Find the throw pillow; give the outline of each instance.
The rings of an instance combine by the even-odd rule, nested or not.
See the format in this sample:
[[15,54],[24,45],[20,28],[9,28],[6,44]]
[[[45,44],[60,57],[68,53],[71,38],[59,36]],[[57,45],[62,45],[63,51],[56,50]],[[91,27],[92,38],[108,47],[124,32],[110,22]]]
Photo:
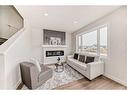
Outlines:
[[75,53],[73,58],[77,60],[78,59],[78,55],[79,54]]
[[85,62],[85,55],[79,55],[79,61],[81,62]]
[[94,62],[95,57],[93,57],[87,56],[85,63],[88,64],[86,63]]
[[30,60],[34,65],[35,63],[35,65],[37,68],[40,73],[41,71],[41,69],[40,64],[38,60],[34,58],[31,58]]

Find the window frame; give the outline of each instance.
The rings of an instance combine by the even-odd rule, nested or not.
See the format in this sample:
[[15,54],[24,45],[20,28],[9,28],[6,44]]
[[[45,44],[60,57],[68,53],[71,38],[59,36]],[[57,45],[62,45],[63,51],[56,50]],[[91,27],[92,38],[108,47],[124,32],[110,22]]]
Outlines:
[[[82,35],[85,34],[92,32],[97,30],[97,53],[94,53],[97,55],[107,57],[108,53],[108,24],[104,24],[104,25],[99,26],[91,29],[87,31],[85,31],[81,33],[76,35],[76,52],[79,52],[79,42],[78,37],[81,36],[81,48],[82,46]],[[107,27],[107,54],[101,54],[100,51],[100,29],[105,27],[106,27]],[[89,52],[87,53],[91,53],[93,52]],[[82,53],[82,48],[81,51]]]
[[[88,38],[89,33],[92,33],[95,32],[96,36],[95,38],[96,38],[96,46],[97,46],[97,30],[94,30],[90,32],[87,32],[88,33],[82,34],[81,38],[82,37],[82,45],[81,45],[83,47],[83,46],[87,46],[85,44],[83,45],[83,43],[86,43],[86,40],[85,37],[82,36],[86,36],[87,35]],[[93,54],[97,54],[97,49],[96,52],[86,52],[86,53],[93,53]],[[84,53],[85,51],[84,51],[86,49],[82,48],[82,50]],[[83,41],[83,38],[85,41]],[[87,34],[88,34],[88,35]],[[96,47],[97,48],[97,47]]]

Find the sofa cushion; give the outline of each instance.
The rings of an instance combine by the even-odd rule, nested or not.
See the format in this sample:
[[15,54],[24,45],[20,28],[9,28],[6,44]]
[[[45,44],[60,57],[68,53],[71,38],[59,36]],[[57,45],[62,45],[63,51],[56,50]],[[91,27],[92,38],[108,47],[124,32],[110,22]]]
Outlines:
[[86,63],[94,62],[95,57],[87,56],[85,63],[88,64]]
[[69,61],[68,65],[69,63],[69,65],[77,67],[78,68],[74,68],[76,69],[79,68],[83,70],[86,70],[86,66],[87,68],[86,64],[82,64],[84,63],[74,59],[68,59]]
[[77,60],[78,58],[78,53],[74,53],[74,57],[73,58]]
[[45,66],[41,65],[41,69],[42,69],[41,73],[39,75],[39,81],[45,81],[52,76],[53,71],[52,70],[52,69]]
[[84,63],[85,61],[85,55],[79,55],[79,61]]
[[83,55],[93,57],[95,57],[94,61],[97,61],[95,62],[99,61],[99,55],[90,53],[79,53],[79,55]]
[[69,59],[68,60],[74,63],[80,62],[78,60],[71,58]]
[[82,62],[79,62],[75,65],[78,65],[76,66],[83,70],[86,70],[87,67],[86,64],[82,64]]

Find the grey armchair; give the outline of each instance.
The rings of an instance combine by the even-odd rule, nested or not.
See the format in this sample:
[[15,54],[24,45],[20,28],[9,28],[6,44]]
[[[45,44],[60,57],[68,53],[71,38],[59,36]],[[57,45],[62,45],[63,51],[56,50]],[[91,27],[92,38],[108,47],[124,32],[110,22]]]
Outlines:
[[39,71],[38,71],[36,66],[32,63],[28,62],[22,62],[20,65],[21,72],[22,82],[30,89],[35,89],[40,86],[44,83],[49,79],[52,77],[53,73],[52,69],[49,68],[43,65],[41,65],[41,70],[40,74]]

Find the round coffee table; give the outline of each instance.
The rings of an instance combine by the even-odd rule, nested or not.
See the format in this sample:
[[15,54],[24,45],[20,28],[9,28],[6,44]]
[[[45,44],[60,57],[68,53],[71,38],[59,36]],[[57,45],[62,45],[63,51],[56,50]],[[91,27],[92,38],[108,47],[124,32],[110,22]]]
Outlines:
[[59,63],[55,63],[55,68],[56,66],[55,71],[58,72],[63,72],[64,70],[64,63],[61,62],[59,65]]

